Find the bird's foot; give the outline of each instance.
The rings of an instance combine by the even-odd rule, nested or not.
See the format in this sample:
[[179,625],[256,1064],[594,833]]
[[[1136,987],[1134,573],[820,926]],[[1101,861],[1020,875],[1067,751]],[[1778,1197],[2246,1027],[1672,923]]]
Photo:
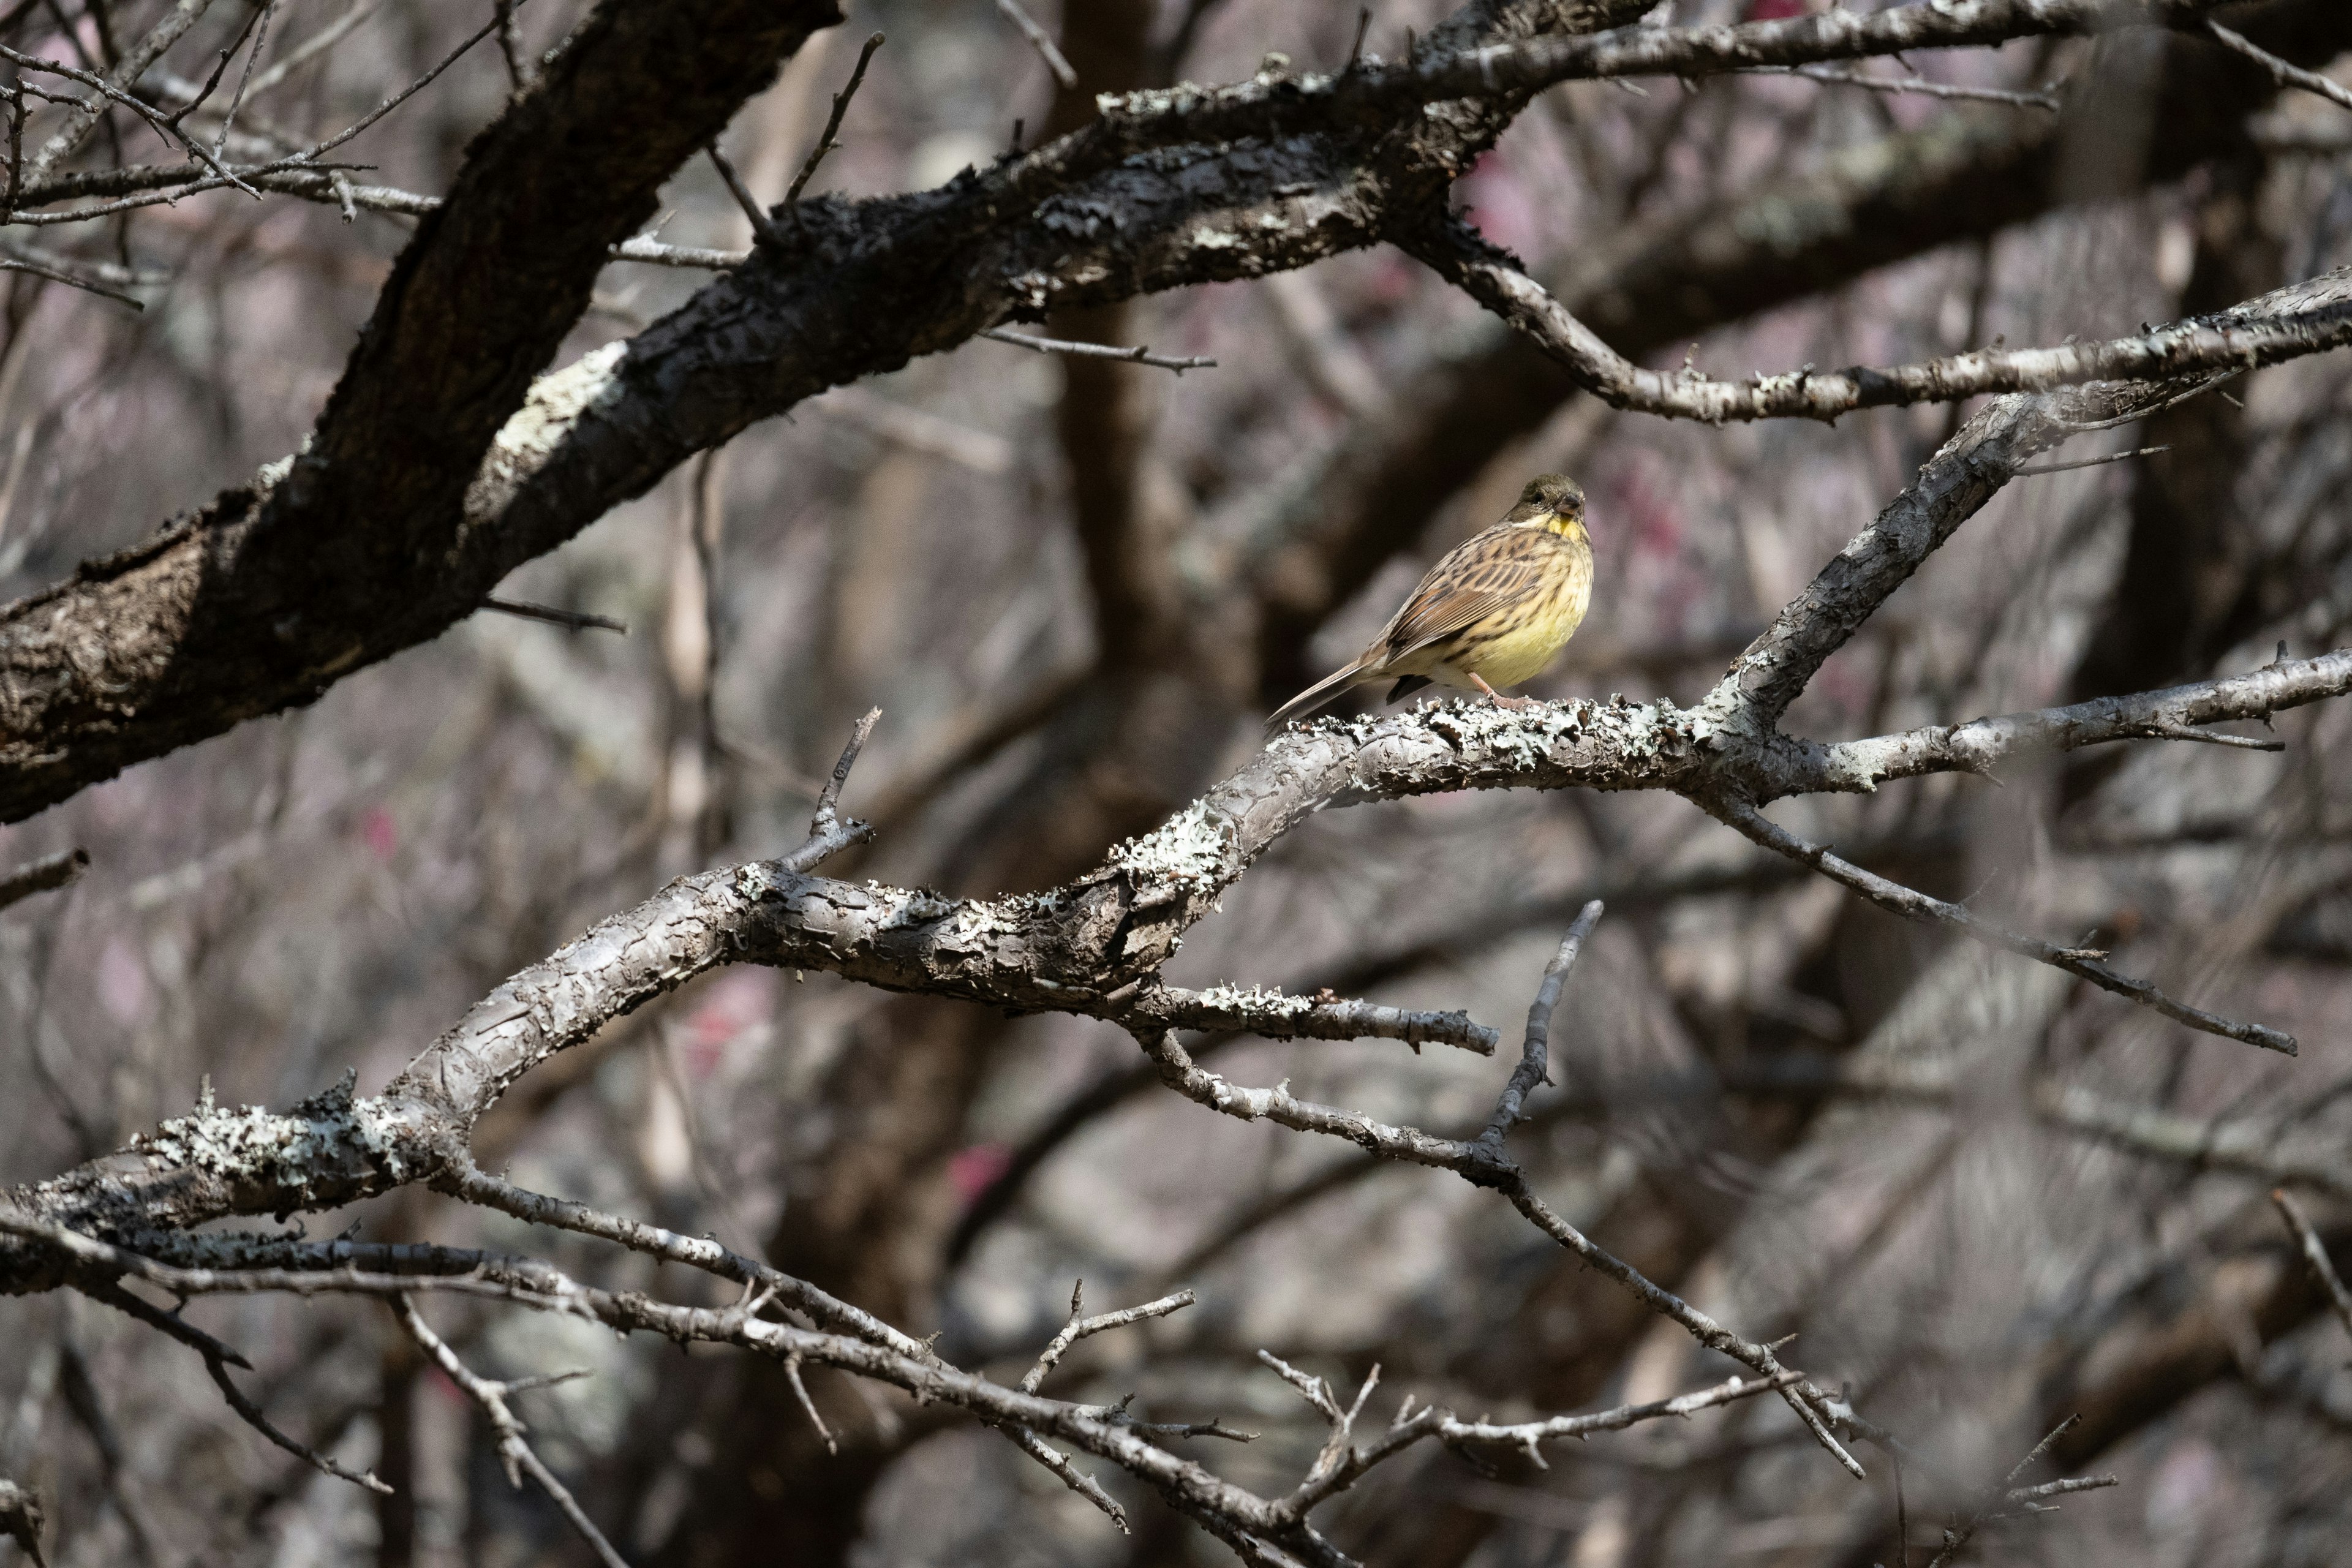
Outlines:
[[1480,691],[1497,706],[1515,711],[1528,711],[1543,706],[1537,699],[1518,696],[1507,696],[1496,691],[1481,677],[1474,674],[1470,677]]

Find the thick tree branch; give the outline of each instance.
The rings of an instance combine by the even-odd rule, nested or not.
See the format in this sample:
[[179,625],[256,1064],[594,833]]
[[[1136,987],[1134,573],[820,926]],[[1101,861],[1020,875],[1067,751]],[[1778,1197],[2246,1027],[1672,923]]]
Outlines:
[[482,458],[583,309],[609,249],[652,216],[658,187],[813,31],[837,19],[831,0],[680,5],[608,0],[589,16],[545,78],[477,139],[446,198],[420,222],[302,455],[144,543],[0,615],[0,815],[15,819],[133,761],[215,732],[244,716],[308,700],[345,671],[446,627],[450,607],[403,588],[445,574]]

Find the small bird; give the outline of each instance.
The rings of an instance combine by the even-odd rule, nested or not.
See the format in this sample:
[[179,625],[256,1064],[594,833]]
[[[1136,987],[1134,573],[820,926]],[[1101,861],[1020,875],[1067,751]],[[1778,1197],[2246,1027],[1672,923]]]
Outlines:
[[1267,721],[1268,730],[1313,711],[1355,686],[1394,679],[1386,700],[1391,703],[1431,684],[1480,691],[1505,708],[1535,707],[1532,699],[1502,696],[1495,688],[1517,685],[1541,673],[1570,639],[1587,613],[1594,574],[1581,489],[1565,475],[1543,474],[1531,480],[1505,519],[1447,552],[1425,575],[1402,607],[1357,659],[1290,700]]

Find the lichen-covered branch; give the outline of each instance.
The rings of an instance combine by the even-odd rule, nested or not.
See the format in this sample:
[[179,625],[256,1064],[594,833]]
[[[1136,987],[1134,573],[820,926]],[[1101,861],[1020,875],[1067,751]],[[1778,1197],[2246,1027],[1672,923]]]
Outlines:
[[2352,268],[2342,268],[2225,312],[2105,342],[2017,350],[1978,350],[1908,365],[1820,371],[1810,366],[1732,383],[1690,370],[1654,371],[1628,361],[1568,311],[1510,258],[1492,252],[1455,223],[1428,235],[1402,238],[1404,247],[1531,339],[1591,393],[1621,409],[1711,422],[1801,416],[1827,422],[1864,408],[1959,401],[1983,395],[2043,390],[2102,381],[2161,382],[2250,371],[2352,343]]

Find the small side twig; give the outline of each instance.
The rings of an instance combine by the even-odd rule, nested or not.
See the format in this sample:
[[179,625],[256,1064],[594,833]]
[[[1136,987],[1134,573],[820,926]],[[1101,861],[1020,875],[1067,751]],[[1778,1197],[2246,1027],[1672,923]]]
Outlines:
[[1949,100],[1985,101],[2056,112],[2063,106],[2055,91],[2023,91],[1939,82],[1916,77],[1886,78],[1828,67],[1758,67],[1754,74],[1790,74],[1827,85],[1848,86],[1894,94],[1917,95]]
[[2136,1002],[2190,1027],[2294,1057],[2299,1048],[2294,1037],[2263,1025],[2234,1020],[2181,1003],[2147,982],[2126,974],[2101,962],[2105,953],[2080,948],[2064,948],[2016,932],[1980,919],[1965,906],[1935,898],[1864,869],[1778,826],[1753,807],[1738,803],[1701,801],[1703,806],[1756,843],[1814,868],[1883,908],[1907,918],[1951,925],[1981,943],[2052,965]]
[[499,43],[509,71],[512,96],[519,97],[531,86],[536,77],[535,67],[522,41],[515,18],[515,0],[498,0]]
[[1044,1350],[1018,1385],[1024,1393],[1034,1394],[1072,1345],[1097,1333],[1172,1314],[1196,1303],[1197,1296],[1188,1289],[1144,1304],[1088,1318],[1083,1312],[1083,1279],[1074,1284],[1069,1320]]
[[2335,1268],[2317,1233],[2291,1195],[2284,1188],[2273,1190],[2272,1199],[2296,1237],[2308,1268],[2327,1296],[2332,1307],[2348,1333],[2352,1333],[2352,1293]]
[[862,85],[871,58],[885,41],[885,34],[877,31],[865,42],[851,77],[842,91],[834,95],[831,112],[817,142],[789,187],[782,204],[787,209],[796,206],[803,192],[827,153],[841,145],[836,138],[848,105]]
[[143,312],[144,302],[129,294],[65,270],[19,259],[0,258],[0,271],[12,271],[26,273],[120,302]]
[[2006,1506],[2020,1506],[2031,1509],[2042,1498],[2115,1486],[2117,1479],[2111,1476],[2073,1479],[2024,1489],[2015,1489],[2016,1479],[2047,1452],[2053,1443],[2080,1421],[2080,1415],[2069,1415],[2049,1433],[1998,1482],[1983,1491],[1975,1513],[1964,1523],[1945,1532],[1942,1547],[1927,1568],[1948,1568],[1986,1521],[2001,1516],[1997,1510]]
[[75,1286],[82,1294],[131,1316],[196,1351],[205,1362],[206,1371],[236,1415],[278,1447],[328,1475],[357,1484],[378,1494],[390,1495],[393,1489],[370,1471],[354,1471],[278,1429],[230,1377],[230,1366],[251,1370],[251,1362],[230,1346],[112,1282],[112,1275],[133,1256],[59,1227],[14,1220],[0,1222],[9,1233],[46,1242],[80,1263],[106,1268],[106,1274],[75,1279]]
[[1078,83],[1077,74],[1046,31],[1030,16],[1016,0],[995,0],[996,8],[1022,33],[1041,57],[1064,90],[1075,89]]
[[822,790],[811,823],[810,833],[812,839],[824,837],[836,826],[836,808],[841,792],[863,746],[881,716],[881,709],[873,708],[856,722],[829,779]]
[[482,601],[482,608],[510,616],[563,626],[573,630],[600,629],[625,636],[629,629],[627,623],[613,617],[584,612],[572,611],[526,602],[490,597]]
[[[1143,1305],[1088,1318],[1083,1312],[1083,1279],[1075,1282],[1068,1321],[1042,1352],[1018,1385],[1022,1393],[1034,1394],[1069,1348],[1082,1339],[1102,1331],[1171,1314],[1194,1303],[1197,1298],[1189,1289]],[[1125,1510],[1093,1478],[1077,1469],[1074,1462],[1026,1426],[1009,1426],[1004,1429],[1018,1447],[1110,1518],[1124,1534],[1131,1532]],[[1108,1419],[1124,1414],[1124,1405],[1098,1414]]]
[[829,1455],[837,1455],[839,1451],[836,1440],[815,1406],[803,1380],[801,1360],[797,1355],[786,1356],[784,1364],[787,1378],[803,1409],[824,1445]]
[[0,877],[0,910],[34,894],[64,887],[77,880],[91,863],[87,849],[76,847],[29,862]]
[[1527,1098],[1538,1084],[1549,1082],[1547,1059],[1550,1023],[1569,973],[1605,908],[1601,900],[1588,900],[1564,937],[1546,972],[1529,1010],[1521,1060],[1507,1081],[1494,1112],[1475,1145],[1499,1158],[1509,1129],[1523,1114]]
[[409,1296],[404,1294],[394,1297],[391,1305],[403,1328],[453,1382],[480,1406],[496,1434],[496,1448],[510,1487],[520,1489],[525,1473],[546,1493],[607,1568],[628,1568],[626,1563],[564,1486],[548,1470],[524,1439],[525,1426],[511,1413],[505,1395],[527,1386],[540,1386],[561,1378],[507,1383],[485,1379],[467,1367],[452,1348],[425,1323]]
[[1162,368],[1180,374],[1187,369],[1215,368],[1218,361],[1208,357],[1175,357],[1154,354],[1147,345],[1122,347],[1040,337],[1001,327],[984,330],[980,335],[996,341],[1044,353],[1059,353],[1080,357],[1112,359]]
[[2013,477],[2030,477],[2067,471],[2125,461],[2171,450],[2169,444],[2153,446],[2083,459],[2032,465],[2015,469]]
[[257,61],[267,44],[269,21],[276,0],[266,0],[259,11],[258,29],[240,76],[239,83],[224,115],[213,145],[215,155],[225,155],[235,119],[245,103]]
[[266,15],[269,7],[265,5],[249,11],[244,23],[229,45],[219,51],[215,68],[197,91],[184,105],[163,116],[162,123],[175,129],[192,113],[206,101],[222,79],[228,66],[254,27]]
[[2352,89],[2319,74],[2297,67],[2263,49],[2216,20],[2207,18],[2204,28],[2221,45],[2260,64],[2282,86],[2296,88],[2320,96],[2345,109],[2352,110]]
[[706,149],[707,154],[739,206],[751,224],[756,244],[774,246],[782,242],[782,235],[767,213],[762,210],[739,173],[714,141]]
[[205,1355],[205,1369],[233,1410],[245,1421],[278,1447],[331,1477],[352,1482],[380,1495],[392,1495],[394,1489],[370,1471],[354,1471],[287,1434],[271,1423],[260,1407],[236,1386],[222,1356],[213,1352]]

